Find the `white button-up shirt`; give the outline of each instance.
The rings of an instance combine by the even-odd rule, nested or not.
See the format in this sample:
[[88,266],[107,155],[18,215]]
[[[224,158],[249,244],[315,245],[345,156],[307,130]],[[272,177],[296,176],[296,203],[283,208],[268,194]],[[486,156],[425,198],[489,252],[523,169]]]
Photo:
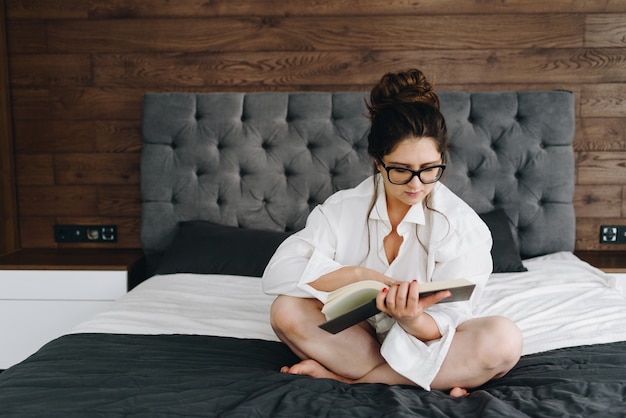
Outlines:
[[412,207],[397,227],[397,232],[403,239],[397,256],[389,265],[382,240],[391,232],[383,183],[380,179],[373,208],[370,212],[374,191],[374,182],[371,176],[355,188],[339,191],[327,199],[325,203],[315,208],[308,217],[305,228],[284,241],[271,259],[263,275],[263,290],[270,294],[282,294],[300,297],[314,297],[325,303],[328,293],[316,290],[309,284],[322,276],[344,266],[364,266],[380,272],[397,281],[411,281],[415,279],[422,283],[430,281],[464,278],[476,284],[476,288],[470,301],[432,305],[426,312],[433,317],[442,335],[438,340],[423,342],[407,333],[392,319],[385,314],[380,314],[370,320],[383,340],[380,353],[394,370],[428,390],[447,353],[457,326],[472,317],[472,306],[479,297],[492,269],[491,251],[492,239],[489,229],[468,205],[441,183],[437,183],[425,201]]

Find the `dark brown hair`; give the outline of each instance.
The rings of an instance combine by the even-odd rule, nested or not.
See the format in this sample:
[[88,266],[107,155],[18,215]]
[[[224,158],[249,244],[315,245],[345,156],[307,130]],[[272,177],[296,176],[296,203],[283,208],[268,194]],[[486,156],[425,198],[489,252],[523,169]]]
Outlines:
[[394,73],[386,73],[371,90],[369,102],[365,102],[368,109],[371,126],[368,141],[368,153],[375,159],[382,157],[392,152],[399,142],[409,137],[425,137],[432,138],[443,157],[448,147],[447,129],[444,118],[439,109],[440,105],[439,99],[431,84],[419,69],[411,69]]
[[[370,92],[370,102],[366,102],[371,123],[370,132],[368,138],[368,152],[374,160],[374,173],[377,173],[376,161],[393,151],[398,143],[410,137],[421,138],[431,138],[435,143],[444,163],[446,162],[446,153],[448,149],[448,138],[447,129],[444,118],[440,111],[439,97],[435,93],[431,84],[419,69],[411,69],[394,73],[386,73]],[[374,208],[377,196],[378,182],[379,177],[374,175],[374,191],[368,212],[368,216]],[[429,194],[424,203],[426,208],[432,210],[436,213],[441,213],[429,207]],[[370,237],[368,233],[368,255],[371,248]],[[419,238],[416,227],[415,231],[418,241],[423,246]]]

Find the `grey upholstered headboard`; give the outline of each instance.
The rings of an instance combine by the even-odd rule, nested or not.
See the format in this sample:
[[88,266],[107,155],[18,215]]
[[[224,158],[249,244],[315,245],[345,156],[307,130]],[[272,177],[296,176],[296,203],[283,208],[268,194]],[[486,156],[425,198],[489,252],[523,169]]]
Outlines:
[[[335,93],[310,92],[288,93],[147,93],[144,100],[143,147],[141,163],[142,213],[142,244],[146,253],[161,252],[171,242],[181,221],[202,220],[249,228],[293,231],[303,227],[309,211],[336,190],[353,186],[372,173],[372,164],[367,154],[367,119],[363,92]],[[515,225],[522,258],[558,251],[570,251],[574,249],[575,219],[572,201],[574,189],[574,96],[566,91],[538,92],[440,92],[442,110],[447,122],[451,145],[448,166],[443,181],[481,214],[502,207]]]

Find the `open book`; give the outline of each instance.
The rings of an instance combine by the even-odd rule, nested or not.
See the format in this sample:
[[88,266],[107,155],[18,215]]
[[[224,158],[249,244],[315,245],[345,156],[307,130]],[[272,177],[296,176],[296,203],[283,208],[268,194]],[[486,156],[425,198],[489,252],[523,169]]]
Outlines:
[[[330,293],[322,311],[328,321],[320,325],[321,328],[331,333],[335,334],[375,315],[379,312],[376,306],[376,296],[386,285],[380,282],[371,280],[366,280],[349,284]],[[444,299],[438,303],[454,302],[468,300],[472,295],[475,285],[464,278],[451,280],[420,283],[420,297],[425,297],[439,291],[448,290],[453,294],[449,297]]]

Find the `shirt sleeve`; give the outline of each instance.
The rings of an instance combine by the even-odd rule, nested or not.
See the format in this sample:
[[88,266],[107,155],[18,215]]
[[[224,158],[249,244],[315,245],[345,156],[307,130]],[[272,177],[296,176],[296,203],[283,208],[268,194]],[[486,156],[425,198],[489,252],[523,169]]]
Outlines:
[[310,214],[305,228],[284,241],[270,260],[264,272],[262,279],[262,285],[264,293],[276,295],[282,294],[292,296],[310,298],[316,298],[323,302],[327,300],[328,292],[318,291],[309,284],[322,276],[344,266],[334,260],[335,249],[337,239],[329,222],[322,209],[318,206]]
[[[454,241],[452,247],[443,251],[442,260],[436,263],[432,281],[441,280],[464,278],[475,284],[476,286],[470,301],[464,302],[442,303],[431,306],[427,311],[434,319],[441,333],[450,328],[455,329],[462,323],[472,318],[473,307],[480,297],[492,271],[492,260],[490,251],[492,244],[491,234],[486,226],[480,225],[480,227]],[[451,258],[446,257],[445,253],[456,253],[457,255]]]

